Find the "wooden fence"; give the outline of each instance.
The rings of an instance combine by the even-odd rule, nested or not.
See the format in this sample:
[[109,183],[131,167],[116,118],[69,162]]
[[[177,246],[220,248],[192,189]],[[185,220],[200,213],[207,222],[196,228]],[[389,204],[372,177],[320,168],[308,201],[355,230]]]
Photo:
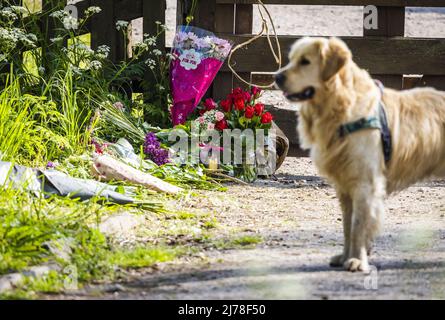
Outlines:
[[[431,39],[405,38],[405,7],[445,7],[445,0],[263,0],[264,4],[287,5],[320,5],[363,6],[371,4],[378,6],[379,26],[377,30],[363,30],[364,37],[342,37],[350,47],[358,64],[369,71],[374,77],[380,79],[387,86],[395,88],[405,88],[428,85],[445,90],[445,39]],[[91,45],[93,49],[105,44],[111,47],[110,58],[119,62],[125,55],[125,47],[123,37],[116,29],[116,22],[120,20],[131,21],[138,18],[143,18],[143,33],[155,34],[157,28],[156,21],[165,22],[166,0],[83,0],[75,4],[80,14],[90,6],[99,6],[102,10],[100,14],[94,16],[83,32],[91,34]],[[199,0],[192,24],[211,31],[224,38],[240,43],[252,37],[253,27],[253,10],[257,0]],[[252,78],[253,82],[262,83],[269,82],[276,65],[269,51],[269,47],[264,37],[234,54],[235,68],[245,79]],[[274,109],[276,121],[291,141],[291,155],[301,154],[298,144],[296,129],[297,115],[292,111]],[[213,87],[209,94],[217,99],[225,96],[233,87],[243,86],[231,73],[226,64],[215,80]],[[192,4],[193,0],[178,0],[177,15],[177,24],[183,24]],[[53,21],[47,14],[40,14],[40,28],[47,31],[48,40],[55,36]],[[299,36],[279,36],[283,52],[283,62],[287,63],[287,53],[291,45]],[[66,5],[66,0],[42,0],[43,12]],[[165,41],[162,36],[157,44],[161,48],[165,48]],[[403,76],[410,74],[422,75],[421,77],[411,78]],[[43,52],[50,49],[43,48]],[[9,0],[17,2],[21,0]]]
[[[373,5],[377,6],[379,26],[376,30],[363,30],[364,37],[342,37],[352,50],[355,60],[361,67],[366,69],[376,78],[381,80],[386,86],[399,89],[417,86],[433,86],[439,89],[445,89],[445,39],[432,39],[408,38],[404,37],[405,29],[405,7],[445,7],[445,0],[263,0],[264,4],[285,5],[321,5],[360,6]],[[195,25],[208,29],[239,44],[252,37],[253,25],[252,25],[255,0],[208,0],[200,2],[196,15]],[[257,83],[270,83],[272,74],[266,74],[276,69],[276,64],[270,52],[268,40],[264,37],[234,54],[235,68],[246,80],[250,78]],[[289,138],[292,144],[290,153],[295,155],[301,153],[298,147],[298,136],[296,132],[297,115],[294,111],[274,110],[276,121]],[[241,82],[234,78],[226,65],[215,81],[213,89],[213,96],[220,98],[224,96],[232,86],[242,86]],[[283,61],[287,64],[287,54],[292,43],[297,40],[299,36],[279,36],[283,52]],[[183,6],[187,6],[191,1],[185,0]],[[410,78],[403,75],[422,75]]]
[[[109,56],[112,61],[117,62],[123,60],[125,56],[125,49],[124,38],[121,32],[116,29],[116,23],[118,20],[131,21],[139,18],[143,18],[143,34],[147,33],[152,35],[156,34],[158,28],[156,20],[165,25],[165,20],[166,0],[84,0],[74,3],[80,18],[82,18],[83,14],[88,7],[95,6],[100,7],[102,11],[91,18],[81,31],[79,29],[79,34],[91,33],[91,47],[94,49],[101,45],[107,45],[111,48]],[[67,4],[67,0],[41,0],[41,12],[36,12],[39,22],[37,26],[46,36],[46,43],[57,35],[57,30],[54,24],[54,19],[48,15],[56,10],[65,8]],[[60,50],[55,45],[50,48],[44,46],[45,40],[39,45],[42,49],[42,57],[46,56],[51,57],[50,50]],[[157,45],[161,48],[165,48],[165,37],[159,37]],[[22,0],[8,0],[9,3],[21,4]],[[147,78],[151,77],[151,72],[147,71],[146,76]],[[47,64],[51,64],[50,60]]]

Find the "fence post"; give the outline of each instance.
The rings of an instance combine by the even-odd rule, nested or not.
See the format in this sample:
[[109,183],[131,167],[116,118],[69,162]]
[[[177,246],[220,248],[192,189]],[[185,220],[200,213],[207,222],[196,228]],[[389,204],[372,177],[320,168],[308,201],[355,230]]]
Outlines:
[[102,10],[100,13],[93,16],[91,22],[91,45],[92,49],[97,49],[98,46],[105,45],[110,47],[109,57],[112,62],[117,62],[123,59],[125,52],[123,37],[122,33],[116,29],[116,18],[114,0],[91,0],[92,5],[100,7]]
[[[236,16],[235,19],[235,34],[253,34],[253,4],[236,4],[235,7]],[[233,84],[234,87],[241,87],[247,90],[248,86],[247,85],[238,79],[239,78],[234,77]],[[251,72],[238,73],[242,78],[250,82],[251,78]]]
[[[217,4],[215,11],[215,32],[222,34],[234,34],[235,7],[233,4]],[[220,100],[226,97],[228,93],[230,93],[233,87],[233,77],[231,72],[226,72],[220,71],[214,80],[213,89],[212,95],[215,100]]]
[[[164,25],[165,23],[166,0],[157,0],[155,1],[143,1],[143,33],[152,36],[156,35],[160,26],[156,23],[157,21]],[[157,39],[157,46],[161,51],[165,51],[165,35],[163,35]],[[151,70],[147,70],[144,78],[147,83],[152,83],[155,81],[154,76]]]
[[[364,37],[375,36],[379,36],[390,37],[399,36],[403,37],[405,28],[405,7],[381,7],[377,7],[378,13],[378,29],[367,29],[364,27]],[[397,89],[401,89],[403,82],[403,75],[372,75],[376,78],[382,81],[386,86],[391,87]]]
[[53,54],[51,53],[61,49],[65,43],[56,44],[51,42],[51,39],[57,37],[56,26],[56,22],[54,18],[50,17],[50,14],[55,11],[64,9],[67,3],[67,0],[42,0],[42,10],[43,14],[42,18],[41,31],[45,36],[41,45],[42,62],[47,74],[51,74],[54,69],[54,65],[58,62],[53,59],[58,53]]

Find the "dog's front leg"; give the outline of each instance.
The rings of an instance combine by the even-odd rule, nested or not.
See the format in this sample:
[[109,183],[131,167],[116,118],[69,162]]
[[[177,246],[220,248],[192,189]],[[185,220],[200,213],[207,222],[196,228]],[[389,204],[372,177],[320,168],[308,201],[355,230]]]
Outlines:
[[383,204],[383,200],[378,193],[373,191],[379,188],[367,187],[358,187],[354,192],[352,203],[353,209],[351,224],[350,249],[349,258],[345,261],[344,266],[348,271],[358,271],[369,272],[368,255],[368,247],[378,229],[380,216],[382,212]]
[[342,217],[344,237],[344,244],[343,253],[332,257],[330,262],[330,266],[335,267],[340,267],[344,265],[345,261],[349,258],[350,252],[350,248],[351,240],[350,242],[351,226],[351,222],[353,210],[352,198],[348,195],[337,190],[337,194],[340,202],[342,213]]

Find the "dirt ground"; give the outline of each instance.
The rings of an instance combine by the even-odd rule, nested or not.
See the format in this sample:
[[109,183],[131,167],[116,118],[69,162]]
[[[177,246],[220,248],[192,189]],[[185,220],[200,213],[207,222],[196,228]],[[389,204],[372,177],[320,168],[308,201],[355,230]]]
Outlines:
[[226,193],[206,192],[207,199],[191,199],[187,206],[215,212],[222,226],[237,227],[239,231],[261,236],[264,241],[253,249],[225,250],[209,250],[197,256],[158,266],[156,270],[134,272],[129,279],[118,284],[92,287],[74,297],[78,299],[93,298],[116,299],[345,299],[445,299],[445,181],[438,181],[414,186],[401,193],[390,198],[387,202],[387,213],[382,234],[376,241],[370,261],[376,268],[369,276],[328,267],[329,258],[342,251],[342,223],[338,203],[333,189],[317,176],[315,169],[308,158],[289,158],[277,173],[275,180],[259,181],[249,186],[232,185]]

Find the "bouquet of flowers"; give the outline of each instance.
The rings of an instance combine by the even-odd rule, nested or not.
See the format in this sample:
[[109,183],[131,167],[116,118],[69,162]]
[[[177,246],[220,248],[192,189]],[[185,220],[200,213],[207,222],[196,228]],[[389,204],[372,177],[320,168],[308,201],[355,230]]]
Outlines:
[[[250,91],[246,91],[240,88],[235,89],[223,100],[218,103],[211,99],[207,99],[198,109],[199,116],[194,121],[195,126],[201,131],[211,130],[215,129],[221,132],[227,129],[240,129],[241,134],[240,137],[242,149],[241,161],[237,163],[232,153],[234,162],[232,165],[234,176],[248,182],[252,182],[257,178],[259,165],[258,161],[259,151],[263,151],[265,147],[268,143],[268,133],[272,126],[273,117],[271,113],[266,111],[264,104],[256,102],[261,94],[261,89],[254,87]],[[262,141],[258,141],[256,134],[259,128],[263,130],[265,134]],[[249,142],[254,143],[253,148],[248,148],[249,138],[255,139]],[[233,152],[236,150],[230,145],[224,145],[224,148],[229,148]],[[247,133],[253,133],[250,137]],[[263,152],[263,157],[267,156]]]
[[193,112],[196,107],[209,87],[232,49],[231,43],[225,40],[216,37],[213,33],[194,27],[184,26],[180,26],[177,31],[174,42],[172,52],[175,58],[171,63],[170,70],[170,79],[173,101],[171,112],[173,124],[176,125],[185,123],[189,114]]

